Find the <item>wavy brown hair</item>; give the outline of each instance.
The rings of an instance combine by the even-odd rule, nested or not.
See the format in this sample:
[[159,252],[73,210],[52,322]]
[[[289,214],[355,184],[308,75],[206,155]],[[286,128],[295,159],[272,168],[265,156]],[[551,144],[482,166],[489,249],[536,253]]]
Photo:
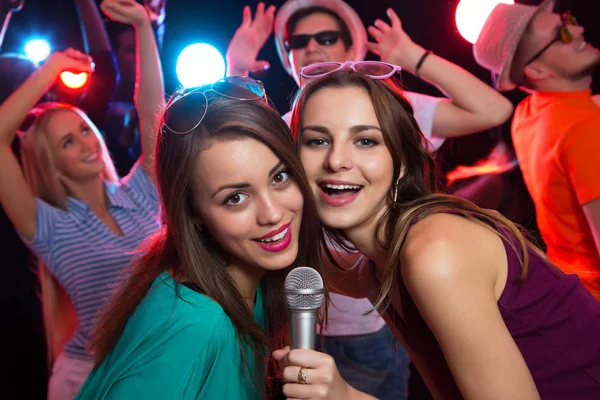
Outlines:
[[[156,150],[156,178],[161,200],[163,228],[148,244],[144,254],[134,266],[132,272],[113,298],[107,310],[98,323],[91,341],[97,365],[104,360],[117,342],[130,316],[146,294],[152,283],[163,271],[170,271],[177,281],[185,279],[220,305],[233,323],[240,343],[247,377],[252,380],[250,360],[255,362],[255,389],[260,390],[261,377],[273,378],[281,374],[272,364],[267,368],[268,349],[282,348],[289,341],[288,312],[284,302],[283,285],[287,273],[296,266],[307,265],[320,271],[319,239],[321,230],[313,199],[289,129],[278,113],[262,101],[238,101],[208,92],[209,105],[203,120],[191,133],[182,135],[174,134],[164,129],[158,135]],[[254,138],[269,147],[286,166],[302,193],[304,202],[299,239],[299,251],[295,262],[283,270],[267,271],[261,282],[268,325],[266,332],[256,323],[235,283],[227,271],[227,254],[206,229],[202,229],[197,225],[198,217],[193,198],[193,185],[196,160],[200,152],[216,140],[227,140],[238,137]],[[184,117],[192,127],[199,116],[194,109]],[[252,355],[245,354],[243,344],[249,345]],[[182,93],[178,93],[168,102],[167,107]]]
[[[529,241],[519,227],[503,216],[495,211],[481,208],[469,201],[453,196],[438,193],[435,161],[428,147],[427,142],[416,122],[411,104],[404,96],[400,82],[396,78],[376,80],[352,71],[338,71],[311,82],[300,91],[294,102],[291,126],[299,151],[301,142],[302,126],[302,112],[307,102],[313,94],[325,88],[334,88],[357,87],[365,90],[371,98],[376,115],[382,131],[385,143],[393,159],[393,182],[397,182],[398,199],[395,199],[395,184],[389,188],[387,209],[378,222],[375,234],[381,247],[390,252],[389,263],[385,267],[377,300],[374,306],[375,310],[388,302],[386,300],[400,278],[400,253],[408,231],[414,223],[430,215],[438,213],[449,213],[461,216],[469,220],[492,230],[510,245],[517,255],[521,266],[520,279],[526,279],[529,260],[528,248],[545,258],[542,252]],[[324,227],[325,236],[343,249],[353,250],[340,230]],[[327,251],[328,257],[333,264],[341,268],[332,255]]]

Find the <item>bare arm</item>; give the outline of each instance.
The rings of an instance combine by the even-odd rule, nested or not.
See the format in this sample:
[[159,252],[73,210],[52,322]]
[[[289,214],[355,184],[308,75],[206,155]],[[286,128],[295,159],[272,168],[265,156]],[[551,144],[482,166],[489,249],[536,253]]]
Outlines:
[[154,180],[153,162],[154,150],[156,142],[155,120],[157,114],[164,104],[164,90],[161,66],[157,46],[149,17],[145,8],[133,0],[104,0],[101,5],[102,10],[113,19],[119,22],[133,24],[136,30],[137,48],[137,65],[136,88],[134,96],[134,100],[138,114],[140,127],[142,146],[141,164],[147,176]]
[[505,251],[501,240],[496,234],[459,216],[438,214],[426,218],[414,225],[409,234],[401,255],[403,279],[420,313],[436,337],[457,385],[465,399],[491,400],[510,399],[540,399],[531,374],[516,344],[502,318],[496,302],[505,286],[507,269]]
[[582,206],[583,212],[585,216],[593,236],[598,254],[600,257],[600,197],[587,203]]
[[36,207],[33,195],[26,182],[20,166],[11,149],[11,144],[18,129],[30,110],[53,84],[60,72],[68,69],[77,72],[86,72],[91,73],[93,69],[91,59],[85,55],[74,50],[70,49],[62,53],[55,53],[14,92],[5,102],[0,105],[0,169],[0,202],[17,231],[24,235],[26,239],[31,240],[35,234]]
[[85,89],[85,93],[79,105],[96,125],[102,125],[111,98],[117,84],[118,68],[114,59],[110,43],[99,11],[94,0],[75,0],[79,16],[83,41],[85,52],[89,54],[94,58],[96,66],[94,77],[89,82]]
[[107,35],[98,9],[94,0],[76,0],[76,4],[82,29],[81,28],[85,51],[88,53],[98,51],[112,51],[110,43]]
[[[471,134],[500,125],[506,121],[512,113],[513,107],[510,101],[473,75],[462,68],[434,54],[430,54],[424,61],[419,69],[419,77],[434,85],[447,95],[450,99],[439,104],[436,109],[433,124],[433,135],[440,137],[453,137]],[[425,49],[414,43],[402,29],[401,21],[392,9],[387,9],[391,25],[376,19],[375,24],[367,29],[376,41],[368,45],[370,50],[379,55],[383,61],[398,65],[405,70],[414,74],[419,61],[425,53]]]

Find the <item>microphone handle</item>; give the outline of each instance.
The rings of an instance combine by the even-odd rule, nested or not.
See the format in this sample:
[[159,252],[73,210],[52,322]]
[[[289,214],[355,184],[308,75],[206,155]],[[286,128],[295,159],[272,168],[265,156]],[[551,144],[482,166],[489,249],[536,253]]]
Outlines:
[[291,310],[291,329],[292,349],[307,349],[316,350],[316,333],[317,315],[318,309],[313,310]]

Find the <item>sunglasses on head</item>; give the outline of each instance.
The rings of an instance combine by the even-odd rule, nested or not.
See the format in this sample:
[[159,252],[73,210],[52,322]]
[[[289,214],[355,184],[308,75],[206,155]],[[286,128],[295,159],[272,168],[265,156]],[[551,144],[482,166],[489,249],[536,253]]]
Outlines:
[[303,34],[293,35],[285,41],[285,45],[288,52],[293,49],[301,49],[306,47],[313,37],[319,45],[324,46],[329,46],[334,45],[338,41],[341,36],[341,32],[335,31],[323,31],[313,34]]
[[574,39],[571,33],[568,28],[570,26],[578,26],[578,23],[576,19],[572,14],[571,11],[565,11],[561,16],[561,24],[555,37],[552,41],[551,41],[533,56],[529,60],[525,65],[528,65],[537,59],[552,45],[557,42],[561,42],[567,44],[571,43]]
[[[266,100],[266,95],[264,87],[261,82],[247,77],[234,76],[221,79],[211,84],[198,87],[191,90],[172,100],[167,106],[163,115],[163,121],[162,128],[175,134],[186,134],[191,132],[199,126],[206,114],[209,103],[206,93],[212,92],[220,96],[243,101]],[[190,119],[188,115],[198,115],[197,119]]]
[[375,61],[364,61],[356,62],[348,61],[346,62],[326,62],[313,64],[299,69],[300,76],[306,79],[314,79],[322,77],[337,71],[342,70],[348,67],[355,72],[365,75],[373,79],[384,79],[392,77],[397,72],[402,70],[399,66],[383,62]]

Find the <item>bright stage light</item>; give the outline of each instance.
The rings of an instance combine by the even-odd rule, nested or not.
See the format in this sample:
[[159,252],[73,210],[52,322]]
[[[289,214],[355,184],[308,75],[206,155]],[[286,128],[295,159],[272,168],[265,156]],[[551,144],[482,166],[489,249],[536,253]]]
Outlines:
[[455,18],[457,29],[464,39],[471,43],[475,43],[484,24],[487,18],[496,5],[501,3],[508,4],[514,4],[514,0],[461,0],[456,9]]
[[47,41],[39,39],[29,40],[25,46],[25,53],[27,57],[36,63],[38,63],[46,59],[49,55],[51,50],[49,45]]
[[67,87],[71,89],[78,89],[84,86],[87,81],[89,76],[87,72],[82,72],[77,74],[67,71],[60,73],[60,78],[63,84]]
[[176,72],[179,82],[186,88],[198,86],[213,82],[224,77],[225,73],[225,62],[223,57],[217,49],[210,45],[205,43],[196,43],[186,47],[180,54],[177,60],[176,67]]

